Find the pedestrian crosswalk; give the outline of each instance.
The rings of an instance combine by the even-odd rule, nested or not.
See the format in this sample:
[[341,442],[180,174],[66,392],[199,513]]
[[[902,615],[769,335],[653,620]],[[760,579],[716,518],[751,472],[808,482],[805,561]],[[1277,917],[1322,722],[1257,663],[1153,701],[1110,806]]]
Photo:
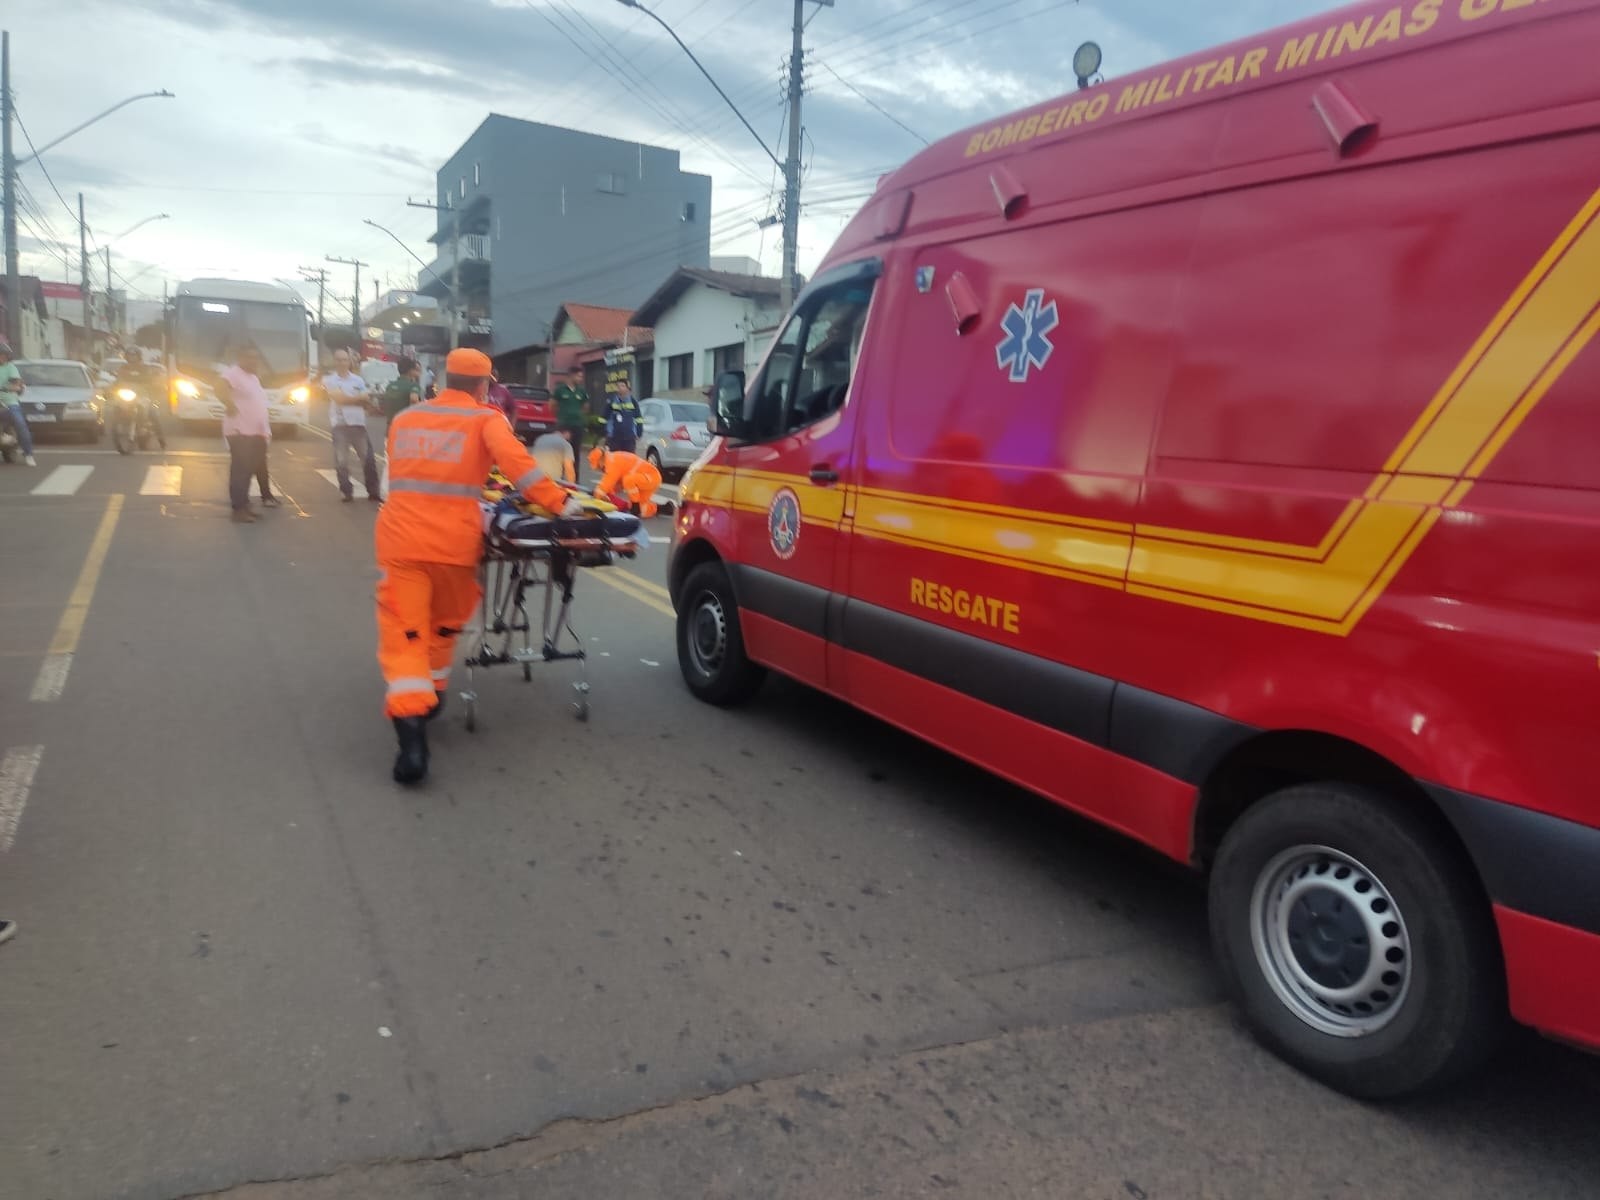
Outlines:
[[[226,500],[226,467],[221,471],[186,471],[185,466],[165,463],[145,466],[137,491],[138,495],[157,497],[179,497],[187,495],[192,499],[218,498]],[[90,464],[65,464],[49,469],[27,493],[33,496],[48,497],[70,497],[80,494],[96,472],[97,466]],[[337,474],[333,469],[319,469],[315,473],[334,488],[338,488]],[[259,480],[251,478],[250,494],[257,499],[260,495]],[[387,489],[387,469],[384,463],[382,482]],[[126,486],[123,478],[119,476],[119,485]]]
[[[137,492],[141,496],[226,500],[227,470],[225,463],[205,472],[187,471],[183,465],[163,463],[145,466]],[[69,497],[79,494],[98,469],[95,465],[67,464],[51,468],[29,491],[30,495],[45,497]],[[677,487],[664,486],[654,499],[661,508],[677,502]],[[339,485],[336,471],[331,468],[318,468],[314,473],[337,491]],[[379,459],[381,494],[388,494],[389,476],[387,461]],[[351,472],[352,487],[359,495],[361,490],[360,471]],[[260,498],[259,482],[253,478],[250,483],[250,495]],[[119,475],[119,488],[100,490],[123,490],[125,477]]]

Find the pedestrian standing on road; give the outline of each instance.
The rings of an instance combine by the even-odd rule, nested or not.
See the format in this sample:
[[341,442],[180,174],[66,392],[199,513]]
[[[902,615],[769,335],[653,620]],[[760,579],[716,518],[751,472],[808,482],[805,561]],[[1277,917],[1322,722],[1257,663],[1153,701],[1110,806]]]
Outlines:
[[37,465],[34,455],[31,433],[21,407],[21,397],[25,387],[19,369],[12,360],[12,348],[6,343],[0,340],[0,397],[10,416],[27,465],[31,467]]
[[478,565],[483,534],[479,498],[492,468],[498,468],[526,498],[552,511],[574,517],[584,509],[544,472],[504,419],[486,404],[492,368],[487,355],[464,347],[447,356],[444,389],[435,400],[400,412],[388,428],[390,498],[376,521],[378,657],[387,686],[385,709],[396,731],[399,749],[392,773],[397,783],[414,784],[426,777],[429,759],[425,722],[438,714],[444,702],[457,637],[470,621],[479,601]]
[[267,394],[260,380],[261,356],[254,344],[246,343],[237,352],[235,363],[221,373],[216,390],[226,412],[221,427],[230,452],[229,488],[233,522],[252,523],[257,520],[249,505],[249,484],[252,476],[258,479],[264,507],[277,507],[280,503],[271,490],[267,461],[271,433]]
[[630,381],[625,377],[616,382],[615,391],[606,411],[606,436],[609,449],[630,454],[636,451],[642,416],[639,405],[632,394]]
[[385,417],[391,420],[401,411],[414,404],[422,402],[423,398],[420,380],[421,368],[415,360],[403,358],[398,363],[399,376],[385,387],[381,404]]
[[334,352],[334,372],[323,377],[322,384],[329,399],[329,422],[337,481],[345,503],[355,499],[347,461],[353,452],[360,457],[368,501],[381,502],[380,481],[375,452],[367,428],[368,388],[361,376],[351,370],[351,351],[341,348]]
[[580,479],[584,450],[584,425],[587,396],[582,390],[563,383],[555,389],[558,430],[567,438],[574,456],[574,483]]

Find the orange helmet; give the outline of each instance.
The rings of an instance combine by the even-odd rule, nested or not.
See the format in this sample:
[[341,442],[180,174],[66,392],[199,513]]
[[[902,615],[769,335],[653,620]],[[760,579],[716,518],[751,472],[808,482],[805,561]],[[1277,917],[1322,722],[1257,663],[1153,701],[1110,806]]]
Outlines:
[[605,451],[601,446],[596,446],[590,450],[588,457],[588,461],[591,467],[596,470],[601,470],[605,462]]

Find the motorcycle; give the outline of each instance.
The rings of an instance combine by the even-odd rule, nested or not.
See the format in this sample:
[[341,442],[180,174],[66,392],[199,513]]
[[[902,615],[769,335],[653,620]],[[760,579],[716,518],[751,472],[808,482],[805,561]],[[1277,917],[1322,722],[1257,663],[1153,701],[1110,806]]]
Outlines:
[[7,463],[19,462],[23,457],[20,440],[17,434],[14,423],[15,419],[10,408],[4,402],[0,402],[0,459]]
[[112,397],[113,408],[111,422],[113,442],[118,452],[127,456],[136,447],[142,450],[148,450],[153,439],[164,450],[166,443],[163,433],[153,418],[150,399],[138,388],[123,384],[114,389]]

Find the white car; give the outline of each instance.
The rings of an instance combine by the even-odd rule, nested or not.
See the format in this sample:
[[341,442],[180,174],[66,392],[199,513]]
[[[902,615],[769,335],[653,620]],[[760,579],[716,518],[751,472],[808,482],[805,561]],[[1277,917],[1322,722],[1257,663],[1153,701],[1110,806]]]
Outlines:
[[640,404],[643,432],[638,443],[640,453],[664,474],[680,474],[696,461],[711,439],[708,424],[710,413],[709,405],[703,401],[651,397]]
[[99,441],[103,430],[101,403],[87,368],[80,362],[69,360],[23,360],[16,363],[26,389],[20,400],[22,412],[33,434],[56,430],[88,442]]

